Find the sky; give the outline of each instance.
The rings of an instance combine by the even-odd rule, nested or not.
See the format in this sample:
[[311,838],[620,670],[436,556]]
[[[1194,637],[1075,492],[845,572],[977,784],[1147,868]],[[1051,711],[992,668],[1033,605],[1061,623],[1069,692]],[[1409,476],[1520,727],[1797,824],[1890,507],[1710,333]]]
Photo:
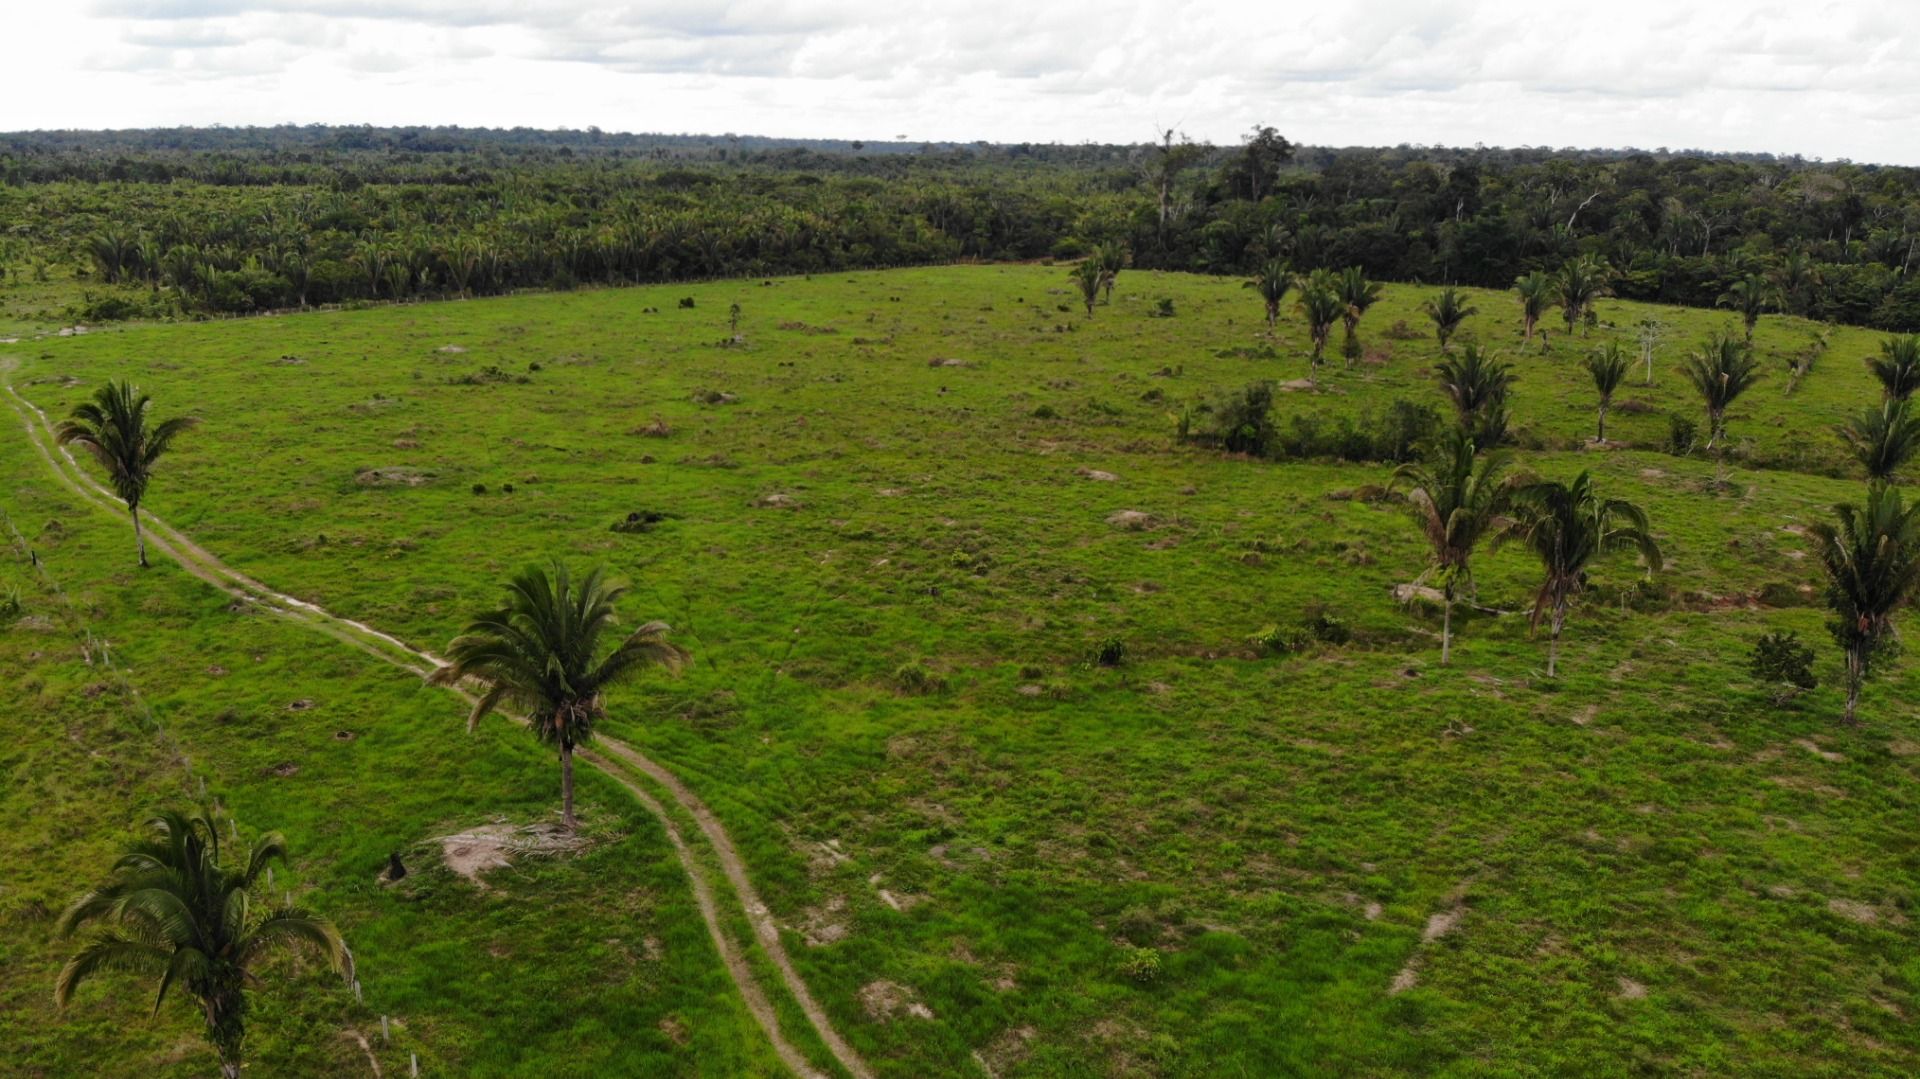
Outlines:
[[1920,165],[1912,119],[1920,110],[1920,4],[1909,0],[1386,0],[1211,2],[1204,0],[885,0],[637,0],[0,0],[7,45],[0,67],[0,130],[299,123],[446,124],[925,141],[1145,142],[1169,127],[1215,143],[1232,143],[1258,122],[1315,145],[1599,146],[1765,152]]

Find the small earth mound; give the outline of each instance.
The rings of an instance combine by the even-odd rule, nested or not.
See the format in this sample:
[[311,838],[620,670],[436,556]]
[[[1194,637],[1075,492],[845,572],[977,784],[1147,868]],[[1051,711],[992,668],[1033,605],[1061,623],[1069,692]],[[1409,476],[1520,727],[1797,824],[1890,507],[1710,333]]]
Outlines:
[[464,354],[470,350],[462,346],[451,344],[438,347],[435,351],[444,354]]
[[1618,978],[1618,995],[1621,999],[1632,1000],[1645,999],[1648,991],[1645,985],[1633,979],[1622,976]]
[[301,698],[289,703],[288,710],[296,712],[310,710],[316,706],[316,702],[309,698]]
[[753,506],[760,508],[798,509],[804,504],[793,496],[779,492],[771,492],[755,500]]
[[888,1022],[903,1015],[919,1019],[933,1019],[934,1013],[917,999],[913,990],[892,981],[878,980],[865,985],[859,992],[860,1001],[868,1016],[877,1021]]
[[1127,531],[1144,531],[1155,527],[1158,522],[1152,514],[1135,510],[1120,510],[1109,515],[1105,520],[1108,525]]
[[288,778],[296,774],[299,770],[299,766],[291,762],[281,762],[268,770],[270,774],[280,778]]
[[1118,475],[1104,470],[1082,468],[1076,470],[1076,475],[1089,480],[1100,482],[1112,482],[1117,481]]
[[968,362],[957,358],[947,357],[936,357],[929,360],[928,366],[935,368],[963,368],[971,366]]
[[395,466],[364,469],[356,474],[355,482],[361,486],[372,487],[420,487],[434,480],[434,474],[424,470],[409,467]]

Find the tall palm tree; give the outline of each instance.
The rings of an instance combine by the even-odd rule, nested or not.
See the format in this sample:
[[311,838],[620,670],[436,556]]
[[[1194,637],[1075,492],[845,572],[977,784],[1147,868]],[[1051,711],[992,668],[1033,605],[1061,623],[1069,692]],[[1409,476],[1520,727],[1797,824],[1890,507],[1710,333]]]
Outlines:
[[1909,401],[1890,401],[1877,408],[1870,408],[1853,417],[1836,429],[1854,457],[1865,469],[1871,481],[1891,481],[1894,475],[1920,448],[1920,416],[1913,415]]
[[1709,426],[1707,448],[1711,449],[1725,435],[1725,414],[1728,407],[1761,377],[1758,364],[1749,345],[1729,334],[1713,333],[1701,350],[1690,355],[1682,370],[1701,397],[1706,407]]
[[1479,447],[1494,448],[1504,441],[1507,423],[1506,401],[1511,387],[1517,379],[1510,365],[1495,360],[1490,352],[1470,342],[1459,356],[1445,356],[1434,369],[1442,391],[1453,405],[1460,428]]
[[1596,441],[1604,445],[1606,419],[1613,395],[1626,376],[1630,361],[1617,341],[1609,341],[1605,347],[1590,354],[1583,363],[1592,380],[1598,396],[1598,424]]
[[107,472],[116,493],[127,506],[133,522],[141,568],[149,565],[138,510],[148,487],[155,462],[166,453],[175,439],[198,422],[196,417],[184,416],[150,424],[151,398],[126,381],[108,382],[97,390],[91,400],[78,405],[56,431],[58,441],[64,445],[77,445],[93,457]]
[[549,568],[527,567],[509,582],[505,607],[478,615],[448,647],[449,662],[427,677],[431,684],[454,685],[470,677],[484,689],[469,717],[469,732],[488,714],[503,704],[523,713],[537,740],[559,750],[562,773],[563,819],[567,828],[575,829],[573,761],[574,750],[590,741],[603,711],[606,689],[652,665],[678,671],[688,653],[666,639],[670,628],[662,621],[646,622],[601,656],[600,639],[616,621],[614,605],[627,588],[608,583],[598,567],[576,582],[565,565],[555,562]]
[[1434,325],[1439,344],[1443,352],[1448,349],[1450,340],[1465,319],[1477,313],[1477,308],[1469,305],[1455,287],[1445,287],[1437,296],[1423,303],[1423,309]]
[[1531,344],[1537,324],[1547,309],[1555,304],[1558,291],[1555,279],[1537,270],[1516,279],[1514,287],[1521,301],[1525,342]]
[[1778,285],[1766,277],[1753,273],[1749,273],[1736,281],[1716,299],[1716,305],[1737,311],[1742,317],[1747,342],[1751,342],[1759,318],[1767,311],[1784,305],[1784,298]]
[[1537,590],[1530,620],[1535,629],[1544,617],[1551,625],[1547,677],[1556,676],[1558,644],[1570,603],[1586,585],[1588,566],[1600,556],[1633,549],[1645,560],[1649,575],[1661,568],[1661,554],[1649,531],[1645,512],[1626,500],[1598,498],[1589,473],[1583,471],[1569,485],[1545,480],[1521,486],[1512,495],[1511,512],[1494,536],[1496,546],[1518,541],[1535,554],[1545,573]]
[[1276,257],[1265,260],[1261,265],[1252,279],[1244,283],[1242,287],[1255,289],[1264,301],[1267,326],[1270,335],[1274,332],[1281,304],[1293,281],[1291,270],[1284,259]]
[[1509,462],[1504,453],[1490,452],[1476,464],[1476,446],[1467,431],[1456,429],[1448,433],[1435,451],[1431,463],[1409,462],[1396,469],[1391,486],[1405,485],[1412,514],[1430,546],[1429,566],[1414,583],[1437,582],[1443,595],[1442,665],[1450,661],[1452,607],[1460,590],[1472,591],[1471,554],[1503,511],[1509,487],[1502,478]]
[[1845,654],[1848,687],[1844,717],[1847,724],[1855,724],[1860,690],[1874,663],[1884,656],[1893,637],[1892,615],[1908,600],[1920,578],[1920,504],[1905,507],[1897,488],[1877,482],[1869,487],[1864,507],[1844,502],[1833,507],[1838,525],[1820,521],[1811,527],[1828,580],[1827,601],[1836,616],[1828,627]]
[[1613,271],[1598,256],[1588,255],[1568,262],[1556,279],[1557,298],[1570,336],[1577,322],[1590,317],[1596,300],[1611,294],[1609,283]]
[[1317,270],[1300,284],[1301,292],[1296,304],[1307,320],[1312,346],[1311,367],[1316,370],[1321,364],[1333,325],[1342,318],[1347,309],[1334,285],[1331,275],[1324,270]]
[[148,820],[154,838],[131,845],[113,867],[105,882],[77,898],[60,917],[56,930],[65,938],[87,923],[105,923],[65,964],[55,981],[55,1005],[65,1008],[80,985],[103,971],[122,971],[160,977],[153,1013],[157,1013],[176,984],[195,999],[204,1018],[207,1038],[219,1055],[223,1077],[240,1076],[248,990],[261,984],[257,964],[277,949],[308,951],[351,980],[352,957],[340,934],[326,918],[290,905],[270,910],[252,893],[271,862],[286,858],[286,843],[279,833],[261,834],[237,864],[224,863],[218,823],[204,810],[191,816],[168,810]]
[[1883,395],[1888,400],[1905,401],[1920,387],[1920,334],[1883,339],[1880,344],[1881,357],[1867,359],[1868,367],[1883,387]]
[[1345,268],[1335,279],[1336,290],[1344,309],[1341,316],[1344,325],[1343,352],[1347,367],[1351,368],[1363,353],[1357,334],[1358,324],[1368,309],[1379,300],[1383,289],[1382,284],[1367,279],[1361,267],[1353,266]]
[[1099,299],[1102,287],[1106,279],[1107,272],[1101,261],[1096,257],[1088,257],[1080,262],[1069,275],[1079,290],[1089,317],[1093,316],[1095,303]]

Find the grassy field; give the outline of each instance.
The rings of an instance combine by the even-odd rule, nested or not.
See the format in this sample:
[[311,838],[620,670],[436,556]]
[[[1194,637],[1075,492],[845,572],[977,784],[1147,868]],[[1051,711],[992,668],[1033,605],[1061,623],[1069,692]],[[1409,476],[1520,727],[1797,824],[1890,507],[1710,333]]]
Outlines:
[[[1458,618],[1455,664],[1437,665],[1437,613],[1392,598],[1423,566],[1424,546],[1399,505],[1353,495],[1388,478],[1386,465],[1245,460],[1177,444],[1174,416],[1215,391],[1308,374],[1297,317],[1269,342],[1257,298],[1230,280],[1128,272],[1091,321],[1070,298],[1064,267],[963,267],[539,296],[119,330],[8,346],[17,390],[56,417],[107,376],[133,376],[171,411],[204,418],[157,480],[150,508],[249,576],[427,647],[439,647],[527,560],[604,561],[635,583],[628,618],[665,617],[697,661],[678,681],[646,680],[618,697],[609,730],[669,765],[720,814],[833,1023],[881,1075],[1911,1074],[1920,1067],[1920,963],[1914,956],[1916,664],[1869,686],[1862,729],[1845,729],[1804,526],[1858,493],[1829,428],[1878,394],[1860,364],[1878,338],[1846,328],[1792,396],[1783,373],[1815,328],[1770,316],[1756,338],[1771,376],[1732,411],[1733,467],[1660,453],[1671,412],[1700,416],[1677,359],[1730,316],[1602,301],[1600,330],[1519,356],[1513,412],[1526,467],[1562,480],[1582,469],[1648,509],[1669,565],[1651,590],[1628,559],[1602,565],[1569,627],[1556,683],[1522,615],[1536,572],[1518,549],[1480,558],[1480,601],[1511,613]],[[658,825],[605,778],[584,776],[593,851],[519,866],[483,892],[435,868],[401,891],[372,883],[386,854],[495,817],[539,820],[556,802],[552,762],[504,722],[464,736],[459,703],[298,626],[228,612],[226,598],[171,567],[137,573],[125,526],[57,488],[14,423],[0,448],[10,479],[0,504],[68,597],[50,594],[17,552],[7,563],[31,616],[0,634],[13,715],[0,902],[0,1034],[40,1073],[204,1073],[184,1010],[141,1021],[144,988],[89,993],[68,1018],[52,1017],[50,913],[91,878],[146,807],[205,783],[243,822],[289,833],[300,887],[341,923],[363,964],[364,1004],[312,974],[261,998],[255,1049],[270,1075],[349,1069],[384,1012],[407,1020],[383,1054],[389,1075],[413,1052],[437,1074],[743,1074],[778,1068],[727,982]],[[1369,357],[1277,399],[1278,417],[1375,414],[1396,399],[1438,404],[1420,288],[1393,287],[1362,325]],[[1583,350],[1647,317],[1667,324],[1650,387],[1634,373],[1598,449]],[[1820,647],[1821,689],[1780,707],[1743,670],[1754,637],[1789,627]],[[1352,643],[1269,657],[1247,638],[1325,612],[1352,626]],[[1464,334],[1517,350],[1514,300],[1482,292]],[[108,639],[153,720],[77,654],[86,632]],[[1125,643],[1120,667],[1087,662],[1107,639]],[[630,514],[662,516],[646,531],[613,532]]]

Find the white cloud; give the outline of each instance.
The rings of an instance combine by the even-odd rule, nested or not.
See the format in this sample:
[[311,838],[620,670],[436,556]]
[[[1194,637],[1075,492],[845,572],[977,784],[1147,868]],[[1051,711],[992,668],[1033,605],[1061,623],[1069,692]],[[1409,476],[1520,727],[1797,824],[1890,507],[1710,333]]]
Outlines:
[[1734,5],[1714,0],[1356,0],[1340,5],[1283,0],[1228,4],[1151,0],[1073,5],[1025,0],[738,0],[724,3],[483,0],[95,0],[90,4],[45,3],[8,13],[9,63],[0,69],[0,129],[296,122],[445,123],[886,138],[899,131],[925,140],[1144,141],[1169,124],[1223,143],[1260,121],[1313,144],[1636,145],[1756,150],[1920,164],[1907,124],[1920,105],[1909,59],[1920,45],[1920,6],[1854,0]]

